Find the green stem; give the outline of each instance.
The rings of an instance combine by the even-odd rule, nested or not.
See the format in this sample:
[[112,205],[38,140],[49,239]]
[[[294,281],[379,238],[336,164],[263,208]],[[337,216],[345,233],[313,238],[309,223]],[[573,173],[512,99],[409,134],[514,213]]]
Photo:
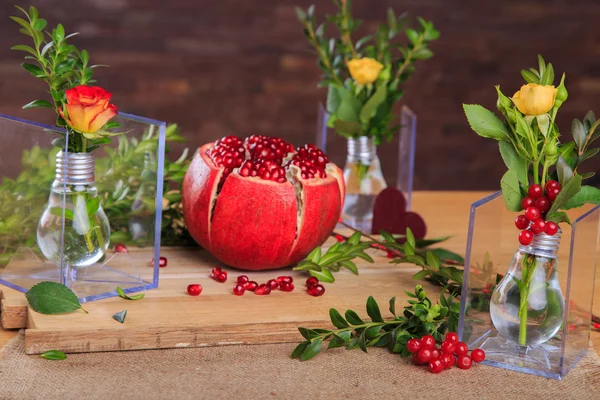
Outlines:
[[82,145],[81,152],[87,152],[87,139],[86,137],[82,135]]
[[387,321],[376,323],[371,322],[353,326],[346,328],[335,330],[329,331],[328,333],[324,333],[311,339],[311,343],[314,339],[320,338],[324,340],[326,336],[333,334],[338,334],[342,332],[365,328],[366,329],[376,326],[396,325],[406,322],[402,320],[394,320],[392,321]]
[[419,50],[422,44],[424,39],[424,35],[419,35],[419,39],[412,49],[410,49],[407,53],[406,59],[403,62],[398,69],[394,79],[396,82],[400,77],[401,75],[411,63],[411,60],[414,53]]
[[543,165],[542,180],[541,186],[544,187],[546,182],[548,167],[548,160],[545,160]]
[[527,329],[528,307],[528,300],[530,285],[536,269],[537,264],[534,255],[526,255],[522,264],[522,280],[524,289],[520,294],[520,302],[519,315],[520,319],[519,336],[519,344],[526,347],[527,339]]
[[536,159],[533,164],[533,176],[534,182],[535,184],[539,184],[539,163]]

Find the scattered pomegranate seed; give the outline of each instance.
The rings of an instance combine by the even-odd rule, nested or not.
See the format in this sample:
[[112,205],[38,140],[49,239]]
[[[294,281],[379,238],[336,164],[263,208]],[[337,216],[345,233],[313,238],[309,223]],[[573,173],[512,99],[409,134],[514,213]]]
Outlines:
[[289,282],[282,282],[280,285],[280,290],[284,292],[291,292],[294,290],[294,286],[293,283]]
[[119,243],[114,245],[114,252],[117,253],[128,253],[128,250],[125,244]]
[[249,279],[247,275],[240,275],[239,277],[238,275],[236,282],[241,285],[245,285],[248,281],[249,283]]
[[271,293],[271,287],[266,284],[261,284],[254,291],[256,295],[267,295]]
[[396,257],[396,254],[393,252],[388,250],[387,253],[387,258],[391,258],[392,259]]
[[345,240],[346,239],[342,236],[337,234],[333,236],[335,237],[334,238],[339,242],[344,242]]
[[189,284],[187,288],[187,293],[191,296],[198,296],[201,294],[202,290],[202,286],[199,284]]
[[407,342],[407,350],[412,353],[417,353],[421,348],[421,342],[419,339],[413,338]]
[[212,278],[215,280],[221,283],[225,282],[227,279],[227,272],[225,271],[221,271]]
[[253,291],[253,292],[257,289],[258,285],[259,284],[255,281],[249,281],[244,285],[245,289],[249,291]]
[[317,284],[310,287],[308,287],[307,291],[309,295],[316,297],[323,295],[325,293],[325,289],[321,284]]
[[241,296],[245,293],[245,289],[246,290],[244,286],[240,284],[236,284],[233,288],[233,293],[237,296]]
[[319,280],[315,277],[310,277],[306,280],[306,284],[307,288],[309,288],[315,285],[319,284]]
[[289,276],[280,276],[276,278],[277,282],[280,284],[284,282],[291,283],[293,282],[293,277]]
[[[159,259],[159,267],[166,267],[168,263],[168,261],[166,257],[162,257],[162,255]],[[153,258],[151,263],[153,267],[156,259]]]
[[468,352],[468,347],[465,343],[461,342],[459,342],[456,344],[455,353],[457,356],[462,356],[467,354]]
[[423,348],[434,349],[436,344],[436,340],[430,335],[426,335],[421,338],[421,347]]
[[440,359],[437,358],[433,359],[429,362],[429,370],[433,373],[439,373],[445,369],[445,365]]
[[279,286],[278,281],[274,279],[269,279],[266,284],[270,287],[271,290],[276,290]]
[[485,358],[485,353],[483,349],[481,349],[477,348],[479,349],[474,349],[471,353],[471,357],[472,361],[477,362],[477,363],[482,362]]
[[463,355],[458,357],[457,365],[460,369],[464,369],[466,370],[471,368],[472,364],[472,359],[467,355]]
[[211,271],[210,277],[213,278],[214,278],[223,271],[222,270],[220,267],[214,267]]

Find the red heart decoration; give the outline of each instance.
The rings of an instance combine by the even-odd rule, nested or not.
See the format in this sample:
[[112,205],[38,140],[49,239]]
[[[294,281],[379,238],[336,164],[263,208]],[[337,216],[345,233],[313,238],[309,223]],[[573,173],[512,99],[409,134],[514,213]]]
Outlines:
[[[406,212],[406,201],[403,193],[395,188],[389,187],[380,192],[376,199],[373,210],[372,234],[379,234],[381,230],[393,234],[406,235],[406,228],[410,228],[416,239],[423,239],[427,231],[424,219],[418,214],[414,212]],[[405,240],[399,240],[401,243]]]

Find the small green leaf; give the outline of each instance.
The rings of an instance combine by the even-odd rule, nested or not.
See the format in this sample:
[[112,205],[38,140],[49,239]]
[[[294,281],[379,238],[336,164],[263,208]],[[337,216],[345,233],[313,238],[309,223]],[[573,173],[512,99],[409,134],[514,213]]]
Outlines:
[[127,310],[125,310],[116,313],[111,317],[118,322],[123,323],[124,323],[127,314]]
[[359,232],[354,232],[350,237],[347,242],[354,245],[360,243],[361,233]]
[[343,267],[347,269],[356,275],[358,275],[359,274],[358,269],[355,263],[351,261],[342,261],[338,263]]
[[600,204],[600,189],[592,186],[584,185],[579,192],[569,199],[561,208],[564,209],[569,209],[576,208],[582,206],[586,204]]
[[309,272],[311,276],[313,276],[320,280],[319,281],[327,283],[331,283],[335,281],[334,277],[330,271],[326,269],[322,269],[321,271],[310,270]]
[[323,340],[320,338],[316,338],[305,348],[300,358],[301,361],[306,361],[316,356],[320,351],[322,346]]
[[[60,207],[53,207],[49,210],[51,214],[60,218],[63,218],[63,209]],[[69,209],[64,209],[64,218],[68,220],[73,220],[74,216],[73,211]]]
[[332,308],[329,311],[329,315],[333,325],[339,329],[342,329],[350,327],[349,326],[347,322],[344,318],[336,309]]
[[49,360],[63,360],[67,358],[66,354],[60,351],[56,350],[49,350],[39,355],[43,358]]
[[479,105],[463,104],[464,111],[466,115],[471,128],[478,134],[483,137],[504,141],[507,141],[510,134],[502,122],[490,111]]
[[407,243],[412,247],[410,248],[415,249],[416,246],[414,234],[410,228],[407,228],[406,233],[406,243]]
[[53,105],[49,102],[45,100],[35,100],[23,106],[22,109],[29,109],[39,107],[54,108],[54,105]]
[[360,121],[365,124],[369,123],[376,114],[380,105],[386,101],[387,95],[387,84],[384,82],[379,84],[374,94],[370,97],[362,108],[360,112]]
[[129,300],[140,300],[144,298],[145,296],[145,294],[144,293],[132,295],[127,295],[122,288],[118,287],[117,286],[116,290],[119,296],[124,299]]
[[528,179],[527,162],[523,158],[518,155],[513,146],[510,142],[499,142],[499,147],[502,158],[504,162],[508,169],[516,171],[518,180],[525,185],[529,184],[528,183]]
[[382,322],[384,321],[381,315],[381,313],[378,305],[375,299],[371,296],[370,295],[367,301],[367,313],[374,323],[375,322]]
[[395,305],[396,298],[394,295],[389,301],[389,311],[395,316],[396,316]]
[[86,205],[87,213],[90,218],[96,214],[100,207],[100,202],[98,197],[97,197],[89,199],[86,203]]
[[556,169],[560,183],[563,187],[572,179],[573,175],[573,170],[562,156],[560,156],[556,164]]
[[571,224],[571,222],[568,216],[565,212],[561,212],[559,211],[551,215],[546,218],[546,221],[549,221],[554,222],[558,224],[559,223],[565,222],[566,223]]
[[364,322],[358,315],[355,311],[351,310],[347,310],[345,313],[345,317],[348,322],[353,325],[360,325],[364,324]]
[[556,198],[550,209],[547,214],[552,215],[566,204],[581,190],[581,185],[582,177],[579,175],[575,175],[562,189]]
[[321,248],[322,247],[318,246],[306,257],[306,260],[313,261],[311,262],[317,263],[320,261],[321,255]]
[[440,267],[440,258],[434,253],[430,251],[429,250],[426,254],[427,265],[436,271],[438,271]]
[[81,305],[75,293],[65,286],[55,282],[45,281],[35,285],[26,293],[26,297],[33,310],[42,314],[59,314],[68,313],[80,309],[87,313],[87,312]]
[[519,185],[519,180],[517,172],[513,170],[508,170],[504,175],[501,181],[502,194],[507,208],[508,210],[517,212],[522,209],[521,204],[522,197]]
[[310,343],[309,341],[303,341],[305,342],[301,342],[294,350],[291,355],[292,360],[293,359],[300,358],[300,357],[306,348]]
[[39,67],[35,65],[26,63],[22,63],[24,64],[21,64],[23,68],[36,77],[41,78],[46,76],[45,72]]

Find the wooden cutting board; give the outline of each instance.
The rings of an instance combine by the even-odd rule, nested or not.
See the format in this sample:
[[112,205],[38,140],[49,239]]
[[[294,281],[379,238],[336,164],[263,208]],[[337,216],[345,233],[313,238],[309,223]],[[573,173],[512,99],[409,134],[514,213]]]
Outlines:
[[[86,352],[191,347],[236,344],[298,342],[302,339],[297,330],[297,326],[314,327],[331,327],[327,312],[333,307],[343,311],[353,309],[366,317],[365,304],[368,295],[374,295],[385,315],[390,297],[396,296],[399,306],[407,300],[404,290],[412,288],[417,283],[411,276],[420,269],[410,265],[391,265],[383,252],[371,251],[376,263],[359,263],[360,276],[356,276],[345,270],[336,274],[336,283],[326,285],[326,293],[321,297],[311,297],[306,293],[304,283],[308,274],[285,271],[249,273],[250,279],[262,283],[279,275],[293,275],[296,288],[290,293],[275,291],[267,296],[259,296],[249,292],[240,297],[232,295],[235,278],[244,272],[228,269],[229,277],[227,283],[219,283],[209,278],[210,269],[218,264],[207,252],[200,250],[165,248],[162,254],[168,258],[168,266],[161,269],[159,288],[146,292],[146,297],[140,301],[132,301],[116,298],[87,303],[88,315],[80,311],[65,315],[53,316],[42,315],[29,310],[23,294],[1,286],[2,294],[0,320],[5,329],[26,327],[26,353],[36,354],[53,349],[68,352]],[[456,235],[443,246],[459,253],[464,253],[470,203],[485,195],[481,193],[422,193],[414,193],[414,209],[425,217],[429,228],[428,237]],[[200,297],[191,297],[186,293],[187,284],[199,283],[204,287]],[[112,319],[113,314],[127,308],[127,317],[123,325]],[[433,299],[440,289],[425,284]],[[143,257],[139,250],[133,250],[136,257]],[[331,239],[325,247],[334,243]],[[148,252],[147,259],[153,258]]]

